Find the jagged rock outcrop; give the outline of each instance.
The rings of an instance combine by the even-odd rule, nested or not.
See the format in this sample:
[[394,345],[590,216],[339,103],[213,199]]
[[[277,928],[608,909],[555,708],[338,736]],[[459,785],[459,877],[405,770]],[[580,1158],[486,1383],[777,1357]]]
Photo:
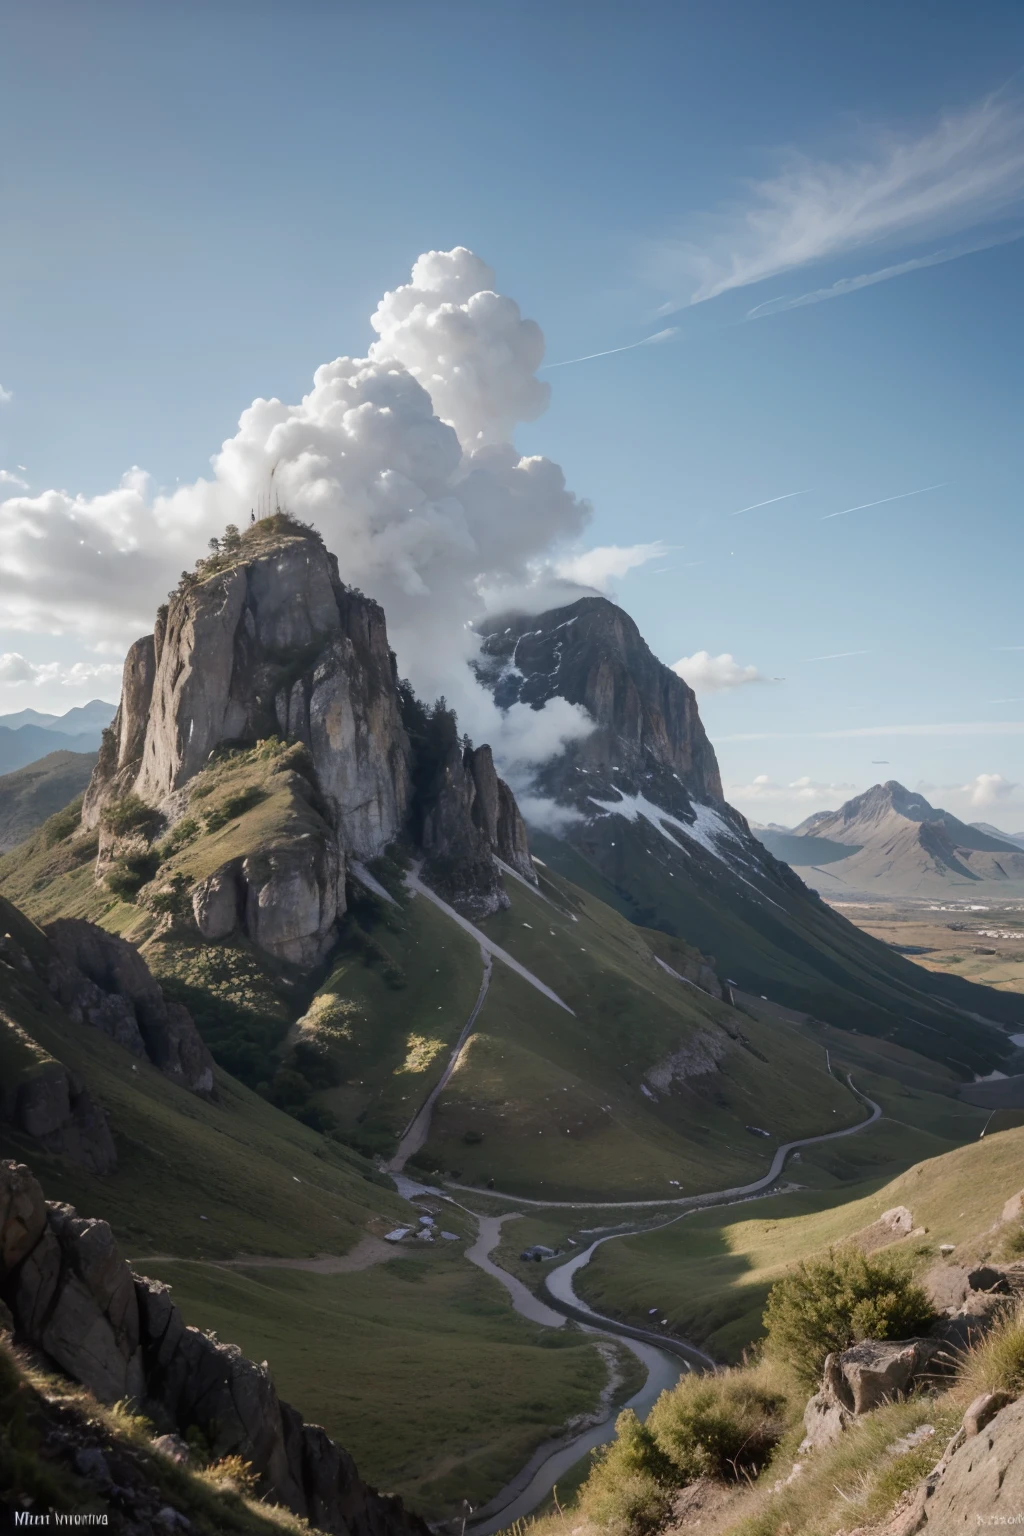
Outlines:
[[809,1400],[804,1414],[805,1438],[802,1448],[807,1450],[831,1444],[855,1417],[868,1413],[885,1402],[904,1395],[928,1374],[941,1350],[940,1342],[932,1339],[918,1338],[898,1341],[867,1340],[839,1353],[828,1355],[825,1361],[821,1388]]
[[417,821],[426,824],[425,854],[450,899],[476,917],[506,904],[495,855],[528,880],[534,879],[525,828],[511,791],[496,775],[489,747],[452,755],[433,785],[429,818],[411,814],[414,783],[422,779],[403,719],[403,699],[380,605],[342,584],[336,561],[316,534],[282,517],[239,538],[181,585],[159,616],[154,635],[137,641],[127,655],[120,708],[103,744],[83,805],[83,826],[100,828],[99,874],[125,850],[103,811],[129,793],[175,822],[188,808],[188,786],[219,746],[254,744],[275,735],[304,744],[322,820],[314,836],[289,836],[230,861],[192,887],[194,920],[205,939],[226,938],[237,928],[274,957],[308,968],[322,960],[336,939],[336,920],[344,914],[346,858],[370,859]]
[[1010,1401],[1010,1394],[988,1392],[971,1403],[965,1413],[963,1423],[928,1476],[904,1496],[887,1522],[873,1528],[881,1536],[915,1536],[924,1531],[930,1536],[959,1536],[968,1529],[1019,1524],[1024,1506],[1024,1400]]
[[399,1499],[379,1495],[361,1480],[351,1459],[320,1427],[304,1423],[296,1410],[278,1398],[268,1366],[252,1363],[236,1348],[185,1324],[165,1285],[134,1274],[120,1257],[108,1224],[80,1217],[70,1206],[48,1204],[28,1167],[0,1162],[0,1298],[10,1311],[16,1341],[29,1345],[107,1404],[129,1397],[159,1430],[181,1436],[198,1429],[216,1458],[237,1454],[252,1465],[267,1498],[288,1507],[321,1529],[342,1536],[427,1536],[426,1524],[404,1509]]
[[110,797],[129,788],[146,803],[157,807],[205,766],[213,749],[228,742],[253,742],[277,734],[301,740],[310,748],[320,790],[330,805],[342,846],[366,858],[378,853],[401,830],[410,792],[408,741],[401,722],[396,670],[380,606],[341,583],[336,560],[316,537],[295,532],[243,553],[227,568],[186,584],[174,594],[153,635],[135,643],[126,662],[121,704],[83,808],[84,825],[95,825]]
[[105,1175],[113,1172],[117,1164],[116,1148],[105,1114],[95,1101],[83,1079],[57,1060],[49,1059],[0,1088],[0,1116],[21,1132],[38,1141],[45,1150],[64,1157],[94,1173]]
[[137,950],[124,940],[80,919],[58,919],[44,930],[49,943],[47,981],[50,991],[72,1019],[99,1029],[136,1056],[146,1058],[168,1077],[197,1093],[210,1094],[213,1090],[213,1061],[188,1011],[179,1003],[168,1001]]
[[423,818],[421,841],[427,860],[425,875],[441,895],[465,915],[477,920],[509,905],[495,855],[531,883],[536,882],[524,824],[510,790],[496,774],[490,747],[466,748],[453,744],[439,766]]

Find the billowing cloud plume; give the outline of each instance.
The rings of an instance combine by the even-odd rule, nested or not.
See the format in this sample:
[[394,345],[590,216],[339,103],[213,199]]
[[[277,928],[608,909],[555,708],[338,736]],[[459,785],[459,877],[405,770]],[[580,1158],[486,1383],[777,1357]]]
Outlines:
[[665,545],[660,541],[629,546],[601,546],[555,561],[554,574],[558,579],[604,593],[608,591],[612,580],[626,575],[629,571],[665,554]]
[[761,683],[769,681],[754,665],[741,666],[729,652],[713,656],[707,650],[701,650],[688,657],[684,656],[672,665],[671,669],[699,694],[717,692],[734,689],[753,683]]
[[371,321],[377,337],[365,357],[340,357],[316,370],[310,392],[297,404],[259,398],[242,414],[237,432],[212,460],[212,475],[167,494],[157,491],[144,471],[135,467],[109,492],[90,498],[56,490],[9,497],[0,504],[0,624],[12,629],[74,634],[93,647],[120,648],[151,627],[155,609],[179,574],[228,523],[248,523],[251,508],[282,508],[316,525],[339,558],[343,578],[382,601],[401,669],[428,700],[444,692],[471,736],[492,741],[502,761],[502,742],[529,729],[534,751],[546,754],[590,728],[582,712],[569,706],[524,713],[514,732],[476,682],[468,665],[479,647],[471,624],[483,609],[481,591],[528,588],[562,546],[579,540],[590,508],[567,489],[560,466],[541,456],[521,456],[510,441],[516,423],[535,418],[548,404],[549,387],[535,377],[545,347],[538,325],[521,317],[515,301],[494,292],[494,274],[473,252],[458,248],[419,257],[408,283],[384,295]]

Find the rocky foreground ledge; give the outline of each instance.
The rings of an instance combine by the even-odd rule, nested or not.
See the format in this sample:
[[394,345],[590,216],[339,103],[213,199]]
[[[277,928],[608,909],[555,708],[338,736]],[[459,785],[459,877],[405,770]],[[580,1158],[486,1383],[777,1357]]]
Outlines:
[[308,1519],[313,1526],[339,1536],[427,1536],[428,1527],[395,1497],[381,1495],[361,1480],[350,1456],[319,1427],[304,1423],[298,1411],[278,1397],[267,1364],[256,1365],[236,1348],[185,1324],[165,1285],[134,1273],[120,1256],[108,1223],[79,1217],[73,1207],[46,1201],[29,1167],[5,1160],[0,1163],[0,1327],[10,1328],[16,1344],[28,1347],[107,1404],[127,1399],[162,1432],[183,1438],[199,1430],[213,1460],[236,1455],[250,1464],[264,1497]]

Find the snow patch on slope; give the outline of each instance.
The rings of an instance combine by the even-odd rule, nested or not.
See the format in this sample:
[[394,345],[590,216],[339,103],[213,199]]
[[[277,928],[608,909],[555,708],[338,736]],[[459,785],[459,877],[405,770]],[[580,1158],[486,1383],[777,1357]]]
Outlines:
[[[735,831],[720,813],[712,807],[696,802],[691,803],[695,821],[688,823],[663,810],[641,794],[631,795],[619,790],[622,799],[616,802],[606,802],[589,795],[590,802],[606,815],[617,814],[630,821],[645,820],[671,845],[683,853],[689,851],[667,828],[674,828],[732,870],[735,876],[756,891],[751,881],[736,868],[737,863],[752,868],[743,853],[743,844]],[[758,891],[758,895],[776,905],[765,893]],[[731,846],[724,849],[719,845],[723,842]]]

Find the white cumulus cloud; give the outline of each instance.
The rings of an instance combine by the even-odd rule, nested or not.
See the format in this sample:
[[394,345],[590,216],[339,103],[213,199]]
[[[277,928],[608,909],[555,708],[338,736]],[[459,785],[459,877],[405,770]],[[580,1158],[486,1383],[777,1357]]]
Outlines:
[[968,803],[974,807],[984,807],[1002,804],[1012,799],[1018,786],[998,773],[980,773],[972,780],[961,787],[960,793],[966,796]]
[[13,392],[4,388],[0,383],[0,405],[8,403],[13,399]]
[[560,559],[554,563],[554,574],[558,579],[606,593],[614,579],[624,577],[629,571],[665,554],[665,545],[660,541],[629,546],[600,546]]
[[78,689],[95,684],[118,691],[121,679],[122,667],[120,663],[99,663],[77,662],[70,665],[58,662],[33,663],[17,652],[0,653],[0,684],[12,685],[31,684],[38,686],[56,684]]
[[[522,456],[511,442],[515,424],[533,419],[547,406],[549,386],[535,378],[545,350],[541,329],[494,289],[494,273],[473,252],[461,247],[419,257],[409,282],[385,294],[370,321],[376,336],[364,357],[341,356],[317,368],[309,392],[297,403],[258,398],[241,415],[237,431],[213,458],[211,475],[164,494],[138,466],[102,495],[88,497],[57,490],[8,496],[0,505],[0,624],[9,629],[74,635],[94,650],[120,651],[152,626],[155,609],[179,574],[229,522],[248,523],[250,508],[281,507],[316,526],[339,558],[342,578],[382,601],[401,670],[428,700],[444,692],[475,740],[492,740],[498,757],[513,734],[468,666],[480,648],[471,624],[484,609],[483,592],[527,590],[551,574],[558,549],[577,544],[589,518],[589,506],[567,488],[561,467],[544,456]],[[534,750],[547,756],[557,743],[590,727],[579,711],[551,709],[529,713]],[[644,559],[634,550],[572,557],[593,583]]]
[[671,669],[699,694],[731,690],[750,684],[770,681],[753,665],[740,665],[729,652],[713,656],[706,650],[699,650],[691,656],[685,656],[673,663]]

